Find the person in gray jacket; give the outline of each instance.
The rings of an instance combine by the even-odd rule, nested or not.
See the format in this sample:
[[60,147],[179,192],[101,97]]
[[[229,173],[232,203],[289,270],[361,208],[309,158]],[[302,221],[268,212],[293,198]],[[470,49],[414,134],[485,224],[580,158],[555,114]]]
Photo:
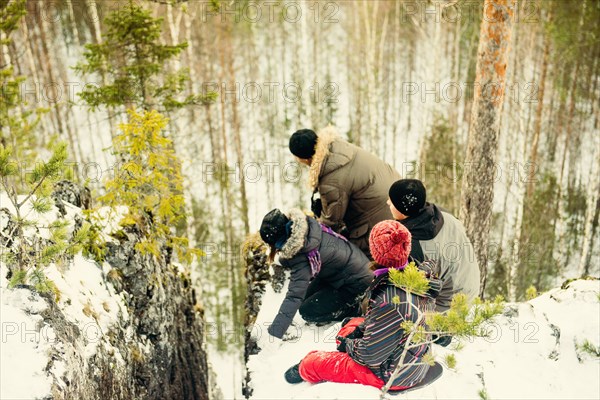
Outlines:
[[356,316],[360,315],[360,303],[373,278],[373,274],[369,268],[370,261],[360,249],[332,230],[315,219],[307,216],[300,209],[291,209],[286,216],[278,209],[274,209],[264,217],[260,230],[261,239],[271,247],[271,259],[278,253],[280,264],[291,271],[287,294],[273,322],[268,328],[268,334],[281,339],[291,324],[295,315],[298,310],[305,321],[318,323],[340,321],[346,317]]
[[407,227],[412,236],[411,257],[419,262],[429,259],[435,260],[438,268],[437,274],[443,282],[442,290],[436,299],[436,311],[442,312],[448,310],[453,296],[460,292],[465,293],[470,301],[479,295],[480,285],[480,272],[473,246],[466,234],[463,224],[451,214],[441,209],[437,205],[426,202],[426,190],[422,182],[416,179],[403,179],[394,183],[389,189],[389,195],[388,204],[395,219]]
[[400,179],[400,175],[394,168],[371,153],[340,138],[335,128],[330,126],[317,133],[309,129],[303,129],[296,132],[290,137],[289,148],[300,163],[309,166],[309,185],[314,194],[319,193],[321,203],[313,201],[313,211],[320,221],[345,236],[370,257],[368,240],[371,229],[378,222],[393,218],[385,203],[388,197],[388,189],[393,182]]

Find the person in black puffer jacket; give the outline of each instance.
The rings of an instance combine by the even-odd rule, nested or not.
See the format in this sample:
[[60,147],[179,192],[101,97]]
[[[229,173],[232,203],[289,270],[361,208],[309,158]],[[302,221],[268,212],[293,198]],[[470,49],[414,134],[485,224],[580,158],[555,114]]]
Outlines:
[[365,291],[373,279],[373,274],[369,268],[369,260],[360,249],[326,226],[319,223],[316,219],[306,216],[300,209],[291,209],[287,215],[275,208],[264,217],[260,230],[261,237],[271,248],[271,259],[278,253],[281,265],[291,271],[291,275],[287,293],[276,317],[268,329],[268,334],[281,339],[292,322],[297,310],[305,321],[319,323],[342,320],[347,317],[360,315],[360,303]]

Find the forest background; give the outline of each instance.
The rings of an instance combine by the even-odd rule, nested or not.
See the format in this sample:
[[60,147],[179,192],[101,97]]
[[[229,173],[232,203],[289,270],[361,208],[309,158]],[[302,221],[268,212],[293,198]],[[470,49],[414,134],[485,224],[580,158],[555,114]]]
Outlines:
[[[240,246],[247,234],[257,229],[263,215],[272,208],[309,207],[311,194],[306,185],[307,171],[296,163],[287,148],[288,138],[296,129],[336,126],[344,138],[380,156],[405,176],[424,180],[430,200],[459,215],[463,174],[475,166],[464,163],[476,83],[476,66],[483,1],[94,1],[59,1],[3,0],[0,5],[3,16],[0,59],[3,106],[0,110],[1,143],[15,148],[24,179],[36,158],[48,157],[51,144],[59,140],[69,143],[68,177],[88,186],[95,196],[105,194],[105,181],[121,174],[126,166],[113,148],[120,124],[128,120],[126,109],[157,110],[170,119],[164,131],[182,165],[187,216],[178,228],[203,255],[193,268],[207,322],[208,339],[218,350],[240,354],[245,283]],[[600,1],[522,0],[516,2],[495,166],[493,217],[488,247],[486,298],[500,293],[510,300],[522,300],[532,285],[540,292],[560,284],[565,278],[599,273],[600,149],[599,115]]]

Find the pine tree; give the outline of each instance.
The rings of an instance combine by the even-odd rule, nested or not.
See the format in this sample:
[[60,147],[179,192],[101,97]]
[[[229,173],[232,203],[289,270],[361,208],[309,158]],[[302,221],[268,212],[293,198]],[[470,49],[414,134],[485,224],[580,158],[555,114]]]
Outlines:
[[171,110],[194,104],[203,104],[215,98],[214,92],[201,95],[190,94],[186,96],[181,95],[185,88],[189,79],[188,71],[183,69],[170,73],[166,73],[168,61],[177,56],[188,46],[185,42],[175,45],[164,45],[159,43],[162,32],[162,18],[152,18],[151,13],[130,0],[123,8],[110,14],[105,21],[107,27],[102,42],[98,44],[87,44],[84,55],[85,61],[76,65],[74,69],[82,75],[106,74],[106,82],[96,87],[86,87],[80,94],[83,101],[93,110],[101,106],[116,108],[124,105],[128,108],[135,107],[143,109]]
[[488,241],[492,207],[496,153],[498,146],[499,119],[505,91],[505,78],[512,26],[516,0],[485,0],[484,11],[487,15],[482,21],[480,35],[476,78],[477,86],[475,94],[467,152],[465,163],[466,169],[463,181],[461,205],[461,216],[464,221],[468,236],[472,240],[481,272],[481,284],[480,293],[483,294],[486,282]]

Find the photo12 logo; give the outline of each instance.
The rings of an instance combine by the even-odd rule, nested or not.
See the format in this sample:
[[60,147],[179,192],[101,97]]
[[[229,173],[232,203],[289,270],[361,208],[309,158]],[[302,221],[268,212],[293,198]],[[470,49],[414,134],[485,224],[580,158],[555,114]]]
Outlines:
[[436,82],[402,82],[401,90],[402,98],[402,102],[406,104],[412,101],[417,101],[423,103],[431,102],[440,103],[442,102],[454,104],[465,99],[473,98],[475,93],[479,93],[481,97],[494,101],[505,98],[515,103],[538,103],[538,86],[536,82],[516,82],[510,85],[493,82],[482,84],[476,81],[470,82]]
[[485,3],[481,0],[449,1],[442,1],[418,0],[416,1],[402,1],[399,18],[402,23],[409,23],[413,24],[416,22],[423,24],[429,22],[451,24],[458,23],[458,24],[477,23],[483,18],[492,23],[496,21],[502,13],[497,13],[493,11],[505,11],[509,7],[516,23],[540,23],[541,7],[537,2],[516,2],[513,8],[509,4],[491,3]]
[[324,82],[326,83],[313,82],[309,85],[305,87],[301,84],[297,82],[273,82],[269,81],[261,82],[221,82],[211,81],[209,82],[203,82],[201,86],[201,95],[206,96],[212,93],[216,93],[220,101],[224,103],[231,102],[239,103],[244,102],[253,104],[258,103],[265,103],[269,104],[278,103],[282,101],[286,103],[296,103],[301,101],[308,96],[309,101],[315,104],[320,103],[338,103],[338,97],[340,93],[339,85],[335,82]]
[[217,19],[222,22],[249,23],[253,24],[260,23],[297,23],[304,19],[310,22],[328,24],[339,23],[340,6],[337,2],[329,1],[250,1],[246,2],[234,1],[204,1],[200,2],[191,2],[190,7],[197,7],[195,14],[199,15],[200,21],[204,23]]

